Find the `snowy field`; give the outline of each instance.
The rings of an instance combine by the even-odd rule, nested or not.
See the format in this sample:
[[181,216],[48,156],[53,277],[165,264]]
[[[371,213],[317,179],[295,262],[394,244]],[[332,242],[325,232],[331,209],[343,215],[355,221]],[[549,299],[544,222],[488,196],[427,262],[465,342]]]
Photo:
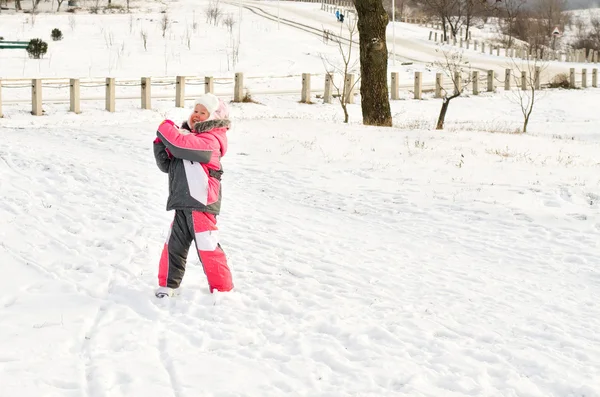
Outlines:
[[[600,203],[600,116],[593,112],[600,90],[552,92],[541,102],[528,135],[503,134],[520,123],[512,103],[498,96],[459,99],[450,107],[448,132],[429,131],[440,102],[395,101],[393,105],[397,127],[392,130],[340,124],[340,109],[333,105],[298,105],[292,98],[258,97],[263,104],[234,105],[229,155],[224,158],[224,204],[219,221],[237,289],[232,293],[209,296],[198,260],[191,255],[180,297],[159,301],[152,296],[159,256],[172,214],[165,211],[166,179],[155,166],[150,146],[154,131],[163,114],[180,121],[186,113],[163,101],[155,111],[124,110],[108,116],[100,109],[76,116],[59,107],[47,109],[51,115],[34,119],[23,110],[2,122],[3,145],[0,151],[0,262],[7,272],[1,280],[0,395],[45,396],[278,396],[282,395],[341,396],[600,396],[600,309]],[[581,105],[566,113],[560,104],[577,102]],[[351,105],[351,120],[360,120],[358,105]]]
[[[0,125],[0,254],[0,396],[36,397],[235,396],[600,397],[600,113],[600,89],[544,91],[533,113],[528,134],[512,134],[521,124],[520,110],[510,92],[459,98],[451,102],[445,132],[431,130],[442,102],[433,99],[392,101],[394,129],[362,127],[359,105],[349,105],[351,124],[343,125],[340,105],[298,104],[298,96],[255,95],[257,103],[231,104],[233,127],[229,133],[229,152],[223,160],[223,206],[219,221],[223,248],[228,256],[236,290],[210,295],[198,259],[191,253],[180,295],[173,299],[154,299],[158,261],[173,213],[166,212],[167,180],[155,165],[151,147],[157,125],[165,117],[180,122],[190,109],[175,109],[172,101],[153,101],[154,110],[139,110],[139,101],[118,100],[116,113],[105,113],[102,100],[83,103],[81,115],[68,113],[68,104],[44,104],[44,117],[32,117],[29,104],[7,104]],[[272,62],[262,64],[246,53],[248,71],[258,75],[301,54],[310,36],[298,34],[293,45],[280,43],[263,56]],[[162,54],[157,49],[149,59],[118,68],[124,75],[160,72]],[[22,63],[4,70],[6,58],[0,58],[3,73],[20,77]],[[89,63],[84,55],[80,61],[66,65],[72,70],[87,70]],[[218,51],[205,60],[218,73]],[[49,65],[44,73],[64,75]],[[169,72],[179,74],[179,63]]]

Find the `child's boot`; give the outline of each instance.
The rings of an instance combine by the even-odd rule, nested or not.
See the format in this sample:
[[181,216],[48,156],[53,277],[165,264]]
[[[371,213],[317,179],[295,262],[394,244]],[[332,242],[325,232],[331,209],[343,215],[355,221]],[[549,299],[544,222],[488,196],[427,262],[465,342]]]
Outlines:
[[155,296],[159,298],[170,297],[172,297],[174,294],[174,288],[164,287],[160,286],[162,287],[158,287],[155,292]]

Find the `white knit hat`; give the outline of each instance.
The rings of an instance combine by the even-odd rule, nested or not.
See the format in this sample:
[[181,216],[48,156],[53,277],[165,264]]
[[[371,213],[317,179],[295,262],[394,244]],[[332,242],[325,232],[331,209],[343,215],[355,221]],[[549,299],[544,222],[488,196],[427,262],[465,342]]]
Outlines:
[[202,105],[206,108],[209,113],[209,115],[212,115],[219,107],[219,99],[215,95],[210,93],[206,93],[196,99],[195,104],[196,105]]

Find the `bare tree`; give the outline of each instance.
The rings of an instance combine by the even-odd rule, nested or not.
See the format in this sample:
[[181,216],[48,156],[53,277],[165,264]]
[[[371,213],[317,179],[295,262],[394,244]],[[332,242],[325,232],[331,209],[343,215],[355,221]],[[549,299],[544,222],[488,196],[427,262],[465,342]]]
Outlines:
[[140,32],[143,44],[145,51],[147,51],[147,42],[148,36],[146,31],[142,30]]
[[59,12],[62,4],[65,1],[63,0],[57,0],[57,10],[55,11]]
[[32,0],[31,20],[32,27],[35,23],[36,17],[38,10],[38,6],[41,1],[42,0]]
[[517,22],[520,16],[523,15],[523,7],[525,3],[525,0],[503,0],[503,2],[500,10],[503,21],[502,31],[507,38],[507,47],[510,48],[513,46],[514,37],[516,36],[516,28]]
[[564,12],[566,9],[566,0],[538,0],[535,4],[535,9],[534,9],[539,16],[538,18],[542,24],[544,32],[550,37],[552,30],[558,25],[563,31],[565,26],[569,21],[570,16]]
[[208,6],[205,10],[206,22],[218,26],[219,22],[223,15],[223,11],[219,4],[219,0],[211,0]]
[[189,50],[191,50],[191,41],[192,33],[190,30],[189,26],[186,26],[185,35],[185,42],[188,49]]
[[171,24],[171,22],[170,20],[167,12],[164,12],[163,16],[161,20],[160,25],[162,33],[162,37],[165,38],[167,30],[168,30]]
[[511,90],[512,96],[511,100],[520,107],[523,117],[523,123],[522,132],[526,133],[527,129],[535,104],[540,98],[539,92],[541,85],[541,77],[542,73],[547,67],[547,63],[539,61],[536,57],[519,62],[511,57],[511,68],[517,72],[512,75],[514,81],[515,89]]
[[[331,31],[324,29],[324,40],[327,39],[326,43],[333,42],[338,48],[341,58],[341,62],[337,61],[333,61],[326,57],[321,55],[322,60],[333,85],[337,93],[337,97],[344,113],[344,123],[348,123],[349,117],[347,106],[350,94],[354,89],[360,78],[356,79],[352,86],[348,86],[346,83],[348,76],[356,70],[359,61],[353,54],[353,50],[355,46],[354,40],[356,36],[357,24],[356,19],[352,20],[349,18],[344,21],[349,34],[349,41],[340,36],[337,36]],[[341,87],[336,82],[336,75],[341,77]]]
[[581,49],[600,50],[600,18],[589,14],[589,22],[581,19],[576,19],[575,23],[576,29],[576,38],[572,45],[576,49]]
[[227,57],[228,71],[232,68],[235,68],[239,60],[239,52],[240,42],[236,38],[234,34],[232,28],[229,32],[229,45],[226,50]]
[[230,34],[231,32],[232,34],[232,30],[235,24],[235,20],[233,16],[234,15],[230,13],[223,19],[223,23],[227,28]]
[[511,47],[515,38],[527,42],[532,50],[542,50],[546,47],[550,46],[552,38],[552,33],[555,27],[564,30],[565,26],[571,23],[569,14],[563,12],[565,9],[565,0],[534,0],[533,4],[529,4],[524,0],[506,0],[502,9],[504,17],[504,23],[503,30],[504,34],[508,36],[508,43]]
[[434,62],[434,66],[442,70],[445,75],[452,81],[452,85],[453,91],[449,94],[446,89],[442,87],[442,104],[436,126],[437,131],[444,129],[445,118],[449,107],[450,101],[460,96],[468,85],[472,82],[472,75],[469,61],[463,57],[463,53],[453,50],[441,50],[439,49],[435,51],[441,51],[445,59]]
[[498,14],[498,6],[495,0],[491,3],[485,0],[459,0],[462,9],[463,19],[462,24],[465,28],[465,40],[469,40],[469,35],[470,29],[477,17],[483,18],[484,22],[487,23],[487,18]]
[[439,20],[442,25],[443,33],[443,40],[445,41],[449,38],[448,33],[448,23],[450,16],[455,10],[456,5],[459,0],[415,0],[417,5],[419,6],[424,13],[430,16],[435,17]]
[[389,22],[388,16],[383,7],[381,0],[354,0],[358,18],[357,25],[359,33],[360,53],[360,66],[362,83],[360,88],[361,98],[361,107],[364,125],[392,126],[392,121],[387,80],[388,53],[386,41],[386,29]]
[[396,20],[402,20],[402,18],[408,14],[410,0],[384,0],[384,7],[391,21],[392,19],[392,3],[395,3],[395,12]]

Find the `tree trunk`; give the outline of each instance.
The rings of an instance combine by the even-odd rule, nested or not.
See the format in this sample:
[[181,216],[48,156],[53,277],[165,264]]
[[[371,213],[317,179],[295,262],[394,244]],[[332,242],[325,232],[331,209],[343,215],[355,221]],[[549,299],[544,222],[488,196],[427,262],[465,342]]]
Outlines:
[[446,19],[444,15],[442,13],[442,18],[443,36],[443,41],[446,42],[447,38],[447,32]]
[[443,130],[446,113],[450,102],[450,100],[444,97],[443,102],[439,116],[437,123],[436,130]]
[[465,40],[468,40],[469,35],[469,31],[471,24],[471,15],[469,14],[466,19],[466,27]]
[[361,106],[364,125],[387,126],[392,126],[392,119],[389,101],[387,81],[387,72],[388,54],[386,42],[386,28],[389,20],[381,0],[354,0],[358,18],[357,26],[359,31],[361,78]]
[[342,103],[341,105],[343,110],[344,116],[344,123],[348,123],[349,119],[349,115],[347,109],[347,104],[343,102]]

